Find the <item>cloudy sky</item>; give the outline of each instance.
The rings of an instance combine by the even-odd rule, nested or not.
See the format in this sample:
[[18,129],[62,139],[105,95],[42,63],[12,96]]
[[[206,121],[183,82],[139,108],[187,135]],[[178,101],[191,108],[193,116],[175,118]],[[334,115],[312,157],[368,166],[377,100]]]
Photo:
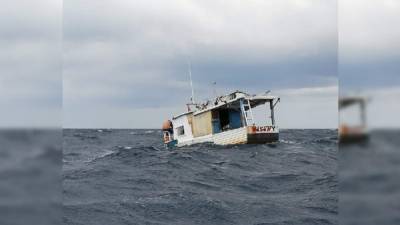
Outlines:
[[339,38],[339,65],[340,95],[365,95],[371,99],[368,109],[368,121],[371,128],[400,128],[400,106],[399,102],[400,96],[400,31],[400,1],[396,0],[361,0],[343,1],[339,2],[338,12]]
[[184,104],[188,102],[190,97],[190,87],[188,82],[187,61],[191,61],[196,100],[205,100],[213,95],[212,83],[217,81],[217,93],[222,94],[238,89],[254,93],[270,90],[282,97],[277,117],[280,126],[286,128],[331,128],[337,126],[337,1],[292,0],[265,1],[261,0],[243,1],[236,0],[228,1],[213,0],[207,1],[172,0],[168,1],[138,1],[118,0],[114,1],[92,0],[83,1],[75,0],[65,0],[63,8],[63,100],[64,127],[159,128],[163,120],[185,110]]
[[35,1],[27,0],[14,0],[1,4],[0,11],[0,100],[1,109],[0,127],[61,127],[62,85],[61,67],[62,63],[61,56],[62,51],[61,47],[62,29],[61,25],[62,17],[62,0],[39,0]]
[[203,100],[213,95],[212,83],[217,81],[217,92],[220,94],[239,89],[254,93],[270,90],[282,97],[277,116],[278,125],[285,128],[313,128],[336,127],[337,116],[338,72],[340,80],[340,94],[363,93],[373,97],[370,109],[370,124],[374,127],[400,127],[399,113],[400,81],[399,70],[400,32],[397,28],[400,22],[400,2],[396,0],[368,0],[334,1],[301,0],[197,1],[146,1],[118,0],[114,1],[38,0],[34,2],[26,0],[15,0],[0,7],[0,46],[0,103],[3,108],[0,127],[73,127],[157,128],[164,119],[185,110],[184,104],[189,101],[190,92],[187,70],[187,60],[191,59],[196,99]]

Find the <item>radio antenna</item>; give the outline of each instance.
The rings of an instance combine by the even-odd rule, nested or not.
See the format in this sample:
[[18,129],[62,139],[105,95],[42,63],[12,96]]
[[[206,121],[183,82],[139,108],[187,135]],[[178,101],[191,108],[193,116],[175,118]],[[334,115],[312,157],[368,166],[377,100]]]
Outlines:
[[219,97],[218,96],[216,88],[217,82],[214,81],[212,84],[213,84],[213,90],[215,98]]
[[193,83],[192,78],[191,67],[191,63],[189,59],[188,64],[188,69],[190,81],[191,91],[191,103],[194,104],[195,104],[194,93]]

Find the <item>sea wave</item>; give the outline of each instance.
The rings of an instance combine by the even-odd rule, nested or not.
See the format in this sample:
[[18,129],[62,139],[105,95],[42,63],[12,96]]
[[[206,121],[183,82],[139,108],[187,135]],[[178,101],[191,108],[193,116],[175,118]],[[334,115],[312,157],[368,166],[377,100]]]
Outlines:
[[[337,169],[337,160],[334,156],[337,152],[336,141],[324,138],[336,136],[334,131],[282,130],[281,142],[272,145],[243,145],[221,146],[210,144],[204,144],[168,149],[164,148],[159,131],[147,132],[151,130],[114,130],[110,133],[85,130],[71,130],[65,133],[64,158],[73,158],[88,160],[86,164],[77,160],[65,163],[63,175],[64,180],[65,220],[72,224],[123,224],[127,223],[150,224],[186,224],[190,225],[201,224],[281,224],[287,221],[302,225],[315,224],[336,224],[337,214],[337,197],[336,174],[331,172]],[[82,135],[74,136],[75,132],[87,137],[94,136],[98,139],[82,138]]]

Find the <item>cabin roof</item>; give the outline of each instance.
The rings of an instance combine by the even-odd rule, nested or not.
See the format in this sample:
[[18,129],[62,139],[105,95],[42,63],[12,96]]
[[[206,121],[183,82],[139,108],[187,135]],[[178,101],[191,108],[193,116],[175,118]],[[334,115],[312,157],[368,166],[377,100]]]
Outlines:
[[361,96],[347,96],[345,97],[340,97],[339,100],[339,108],[344,108],[352,105],[359,104],[365,104],[369,99],[365,97]]
[[233,108],[240,107],[239,101],[242,99],[248,99],[252,108],[256,107],[267,102],[272,101],[280,98],[277,96],[273,96],[268,94],[268,92],[262,94],[256,95],[250,95],[244,92],[240,91],[236,91],[230,94],[217,97],[214,101],[208,101],[202,104],[196,104],[197,108],[196,110],[185,112],[173,117],[173,120],[177,119],[183,116],[186,116],[190,114],[196,115],[212,110],[228,106]]
[[180,117],[188,115],[193,113],[193,111],[189,111],[189,112],[182,113],[178,115],[173,117],[173,121],[174,120]]
[[194,112],[194,115],[200,114],[204,112],[227,106],[234,107],[240,107],[239,102],[242,99],[248,99],[250,102],[252,108],[265,103],[266,102],[272,101],[276,99],[279,99],[279,97],[266,94],[256,95],[250,95],[246,93],[240,91],[236,91],[232,93],[227,95],[217,97],[214,102],[211,102],[211,106],[207,104],[203,109],[198,110]]

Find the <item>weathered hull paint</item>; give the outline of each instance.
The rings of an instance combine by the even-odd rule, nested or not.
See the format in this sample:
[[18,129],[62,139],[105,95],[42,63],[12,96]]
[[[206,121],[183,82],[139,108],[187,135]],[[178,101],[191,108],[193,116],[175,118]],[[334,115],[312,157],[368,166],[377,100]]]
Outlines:
[[275,143],[279,141],[279,131],[277,127],[275,128],[273,132],[259,132],[261,133],[254,132],[248,127],[243,127],[227,131],[226,131],[212,135],[210,135],[194,138],[190,141],[188,141],[177,143],[178,147],[184,146],[201,143],[209,143],[219,145],[225,145],[248,144],[256,144]]
[[214,144],[221,145],[226,145],[243,144],[247,143],[247,129],[246,127],[242,127],[240,128],[239,128],[223,132],[216,134],[213,135],[214,143]]
[[191,139],[193,140],[182,142],[178,142],[177,146],[179,147],[193,145],[193,144],[208,143],[213,143],[213,139],[212,135],[208,135],[204,136]]
[[165,143],[165,145],[167,148],[171,148],[177,146],[177,140],[172,140],[172,141]]
[[270,143],[274,143],[279,141],[279,133],[259,133],[255,134],[248,134],[247,139],[247,143],[250,144],[261,144]]

